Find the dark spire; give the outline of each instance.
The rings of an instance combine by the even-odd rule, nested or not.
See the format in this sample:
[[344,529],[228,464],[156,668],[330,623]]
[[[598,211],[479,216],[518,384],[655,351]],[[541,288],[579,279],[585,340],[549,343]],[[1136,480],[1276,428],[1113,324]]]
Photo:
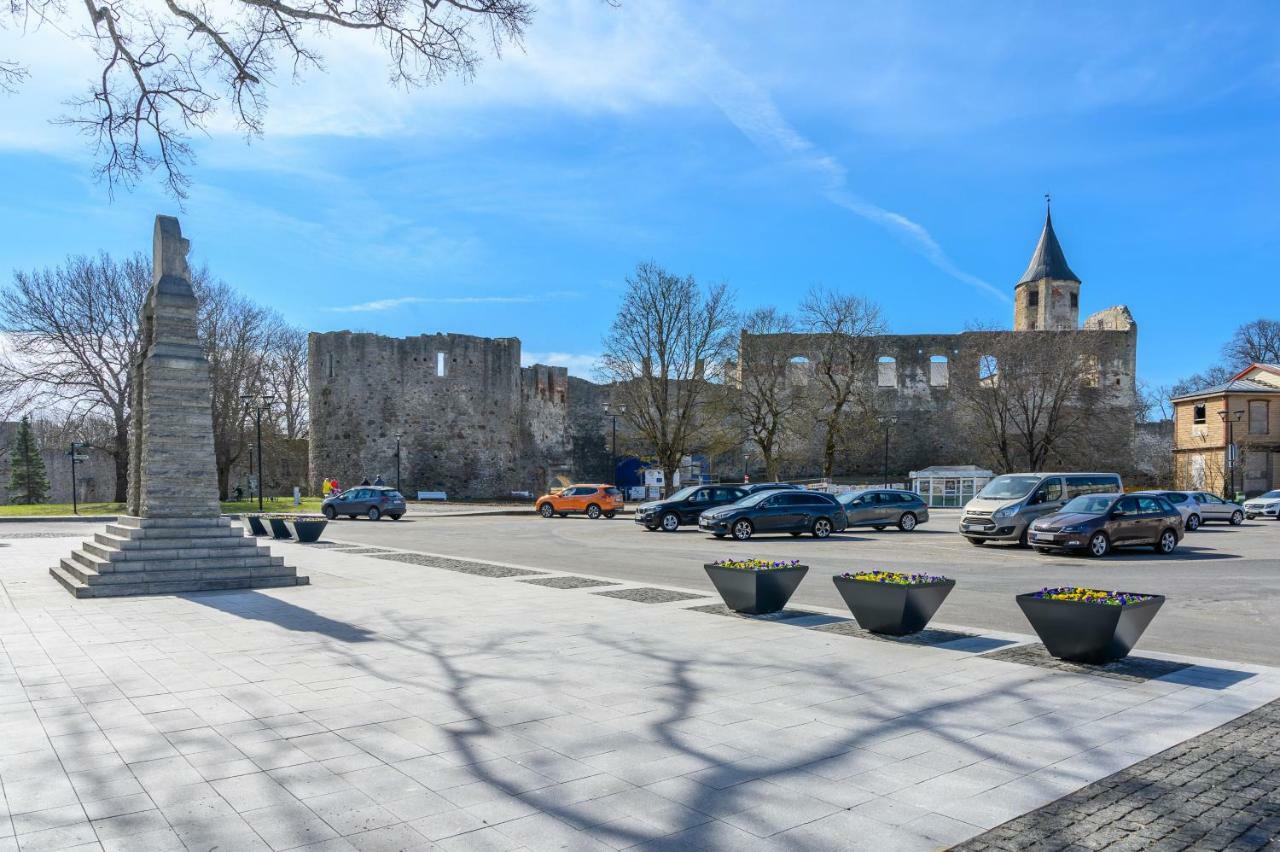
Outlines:
[[1065,256],[1052,226],[1051,214],[1048,208],[1049,198],[1046,194],[1046,218],[1043,230],[1030,263],[1018,282],[1019,285],[1047,278],[1064,281],[1073,281],[1079,283],[1080,279],[1074,274],[1068,265]]

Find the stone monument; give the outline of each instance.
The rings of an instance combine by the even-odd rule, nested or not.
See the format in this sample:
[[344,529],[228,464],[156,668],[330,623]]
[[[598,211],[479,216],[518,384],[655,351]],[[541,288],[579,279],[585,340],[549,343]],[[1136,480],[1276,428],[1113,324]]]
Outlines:
[[175,217],[156,216],[153,245],[153,281],[140,315],[138,360],[133,367],[128,513],[51,569],[52,575],[77,598],[288,586],[309,582],[220,514],[214,453],[209,368],[197,336],[197,305],[186,260],[189,246]]

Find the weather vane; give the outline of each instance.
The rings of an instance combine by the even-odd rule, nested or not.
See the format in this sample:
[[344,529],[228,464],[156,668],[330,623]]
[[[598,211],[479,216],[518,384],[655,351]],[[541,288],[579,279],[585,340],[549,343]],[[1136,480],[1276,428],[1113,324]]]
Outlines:
[[1043,195],[1046,201],[1046,208],[1049,209],[1051,208],[1051,196],[1049,192],[1047,192]]

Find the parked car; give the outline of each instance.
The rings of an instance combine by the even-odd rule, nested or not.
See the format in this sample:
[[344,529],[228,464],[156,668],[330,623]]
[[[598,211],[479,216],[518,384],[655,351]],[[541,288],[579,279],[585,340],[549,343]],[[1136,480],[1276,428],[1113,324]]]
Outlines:
[[1162,490],[1134,492],[1144,494],[1154,494],[1165,498],[1178,509],[1184,520],[1184,526],[1187,531],[1194,531],[1204,523],[1214,520],[1238,525],[1243,522],[1245,512],[1242,506],[1205,492]]
[[928,509],[923,499],[913,492],[895,489],[865,489],[837,495],[837,499],[845,509],[848,527],[870,526],[877,530],[884,530],[887,526],[896,525],[900,530],[909,532],[919,524],[929,521]]
[[759,483],[751,483],[740,486],[746,494],[751,494],[758,493],[762,491],[779,490],[802,490],[800,486],[794,484],[782,482],[763,482]]
[[407,505],[404,497],[393,488],[382,486],[357,486],[327,498],[322,502],[321,511],[330,520],[335,520],[340,514],[352,519],[359,515],[363,515],[374,522],[384,515],[398,521],[406,512]]
[[636,509],[634,521],[650,530],[661,529],[668,532],[674,532],[682,525],[696,525],[701,514],[706,510],[734,503],[746,496],[748,492],[742,486],[734,485],[696,485],[680,489],[665,499],[642,504]]
[[1273,490],[1246,501],[1242,507],[1246,517],[1250,519],[1257,517],[1270,517],[1280,521],[1280,490]]
[[848,523],[843,508],[833,496],[819,492],[796,489],[758,491],[733,504],[703,512],[699,519],[699,527],[719,538],[729,535],[740,541],[748,540],[756,533],[789,533],[795,536],[808,532],[819,538],[826,538],[833,532],[843,531]]
[[583,513],[593,520],[600,517],[613,518],[616,513],[624,508],[624,499],[621,490],[612,485],[604,484],[576,484],[538,498],[534,505],[536,510],[543,518],[550,518],[554,515],[564,517],[571,513]]
[[1019,473],[994,477],[964,508],[959,530],[973,545],[982,545],[989,541],[1012,541],[1026,546],[1029,527],[1036,519],[1058,511],[1070,500],[1078,496],[1099,493],[1118,493],[1123,491],[1121,477],[1115,473]]
[[1243,523],[1246,513],[1242,505],[1207,492],[1199,491],[1194,494],[1200,506],[1201,522],[1217,521],[1226,522],[1237,526]]
[[1117,547],[1148,546],[1163,554],[1172,553],[1183,536],[1184,530],[1182,515],[1168,500],[1154,494],[1091,494],[1078,497],[1065,504],[1060,511],[1040,518],[1031,525],[1030,543],[1038,552],[1047,553],[1056,550],[1081,551],[1099,558]]

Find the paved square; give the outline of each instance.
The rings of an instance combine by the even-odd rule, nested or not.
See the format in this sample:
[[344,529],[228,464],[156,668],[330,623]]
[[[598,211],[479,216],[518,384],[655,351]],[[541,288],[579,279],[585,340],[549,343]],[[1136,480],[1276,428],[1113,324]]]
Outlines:
[[521,573],[462,572],[429,556],[407,562],[277,542],[270,546],[313,579],[309,588],[96,601],[71,600],[45,573],[71,542],[66,538],[6,538],[0,577],[0,849],[621,849],[932,849],[968,840],[1280,698],[1280,673],[1271,668],[1146,654],[1189,667],[1141,682],[990,659],[982,653],[1029,637],[973,630],[984,638],[926,647],[858,638],[795,622],[720,617],[693,609],[715,602],[702,594],[645,605],[597,592],[520,582]]

